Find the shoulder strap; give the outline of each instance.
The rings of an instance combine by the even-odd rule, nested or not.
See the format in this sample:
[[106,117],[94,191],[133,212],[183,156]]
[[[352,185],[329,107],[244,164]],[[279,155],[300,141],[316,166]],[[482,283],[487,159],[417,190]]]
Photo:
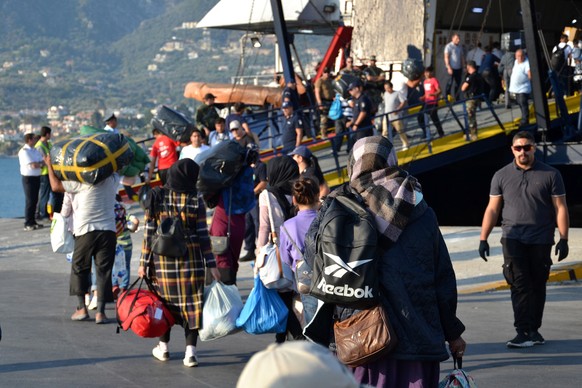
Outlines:
[[301,256],[302,260],[303,258],[303,254],[302,250],[298,247],[297,243],[294,241],[289,232],[286,228],[284,224],[281,225],[281,226],[288,237],[290,241],[294,247]]
[[274,223],[274,222],[270,200],[269,192],[267,192],[267,202],[268,212],[271,230],[271,233],[270,237],[272,240],[272,242],[276,244],[277,234],[275,230]]

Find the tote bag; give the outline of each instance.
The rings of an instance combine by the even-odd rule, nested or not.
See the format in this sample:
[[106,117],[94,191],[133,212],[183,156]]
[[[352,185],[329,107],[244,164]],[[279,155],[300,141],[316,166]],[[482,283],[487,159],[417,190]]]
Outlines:
[[74,248],[74,238],[73,234],[69,231],[68,227],[69,223],[68,218],[63,217],[60,213],[54,213],[53,216],[50,233],[51,245],[53,252],[67,254],[73,252]]

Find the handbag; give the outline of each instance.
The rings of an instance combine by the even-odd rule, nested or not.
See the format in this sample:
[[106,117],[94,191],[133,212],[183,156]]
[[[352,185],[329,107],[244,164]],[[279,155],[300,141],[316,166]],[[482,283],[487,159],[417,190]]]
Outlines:
[[439,382],[438,388],[478,388],[472,376],[468,375],[462,368],[462,358],[458,358],[453,355],[454,370]]
[[[175,323],[175,319],[156,292],[149,278],[145,277],[136,279],[127,290],[119,296],[116,306],[116,316],[118,324],[117,330],[118,334],[120,328],[126,331],[130,329],[140,337],[149,338],[159,337],[168,331]],[[141,289],[144,280],[148,289]],[[138,287],[134,288],[138,281],[139,283]]]
[[373,361],[387,354],[395,348],[397,344],[397,340],[392,327],[385,311],[380,303],[374,307],[357,312],[350,317],[342,321],[338,321],[334,323],[334,331],[337,357],[343,363],[352,367],[356,367]]
[[176,216],[170,216],[170,212],[165,200],[165,190],[162,198],[162,202],[169,217],[160,222],[153,239],[151,250],[155,254],[167,257],[182,258],[188,256],[188,245],[189,237],[185,230],[181,216],[184,209],[185,209],[190,197],[187,198],[185,204]]
[[260,249],[255,265],[258,270],[259,276],[265,287],[269,289],[284,290],[289,290],[294,288],[294,275],[290,266],[281,261],[278,245],[278,238],[274,226],[270,201],[267,195],[267,201],[270,225],[272,230],[268,243]]
[[227,236],[210,236],[212,252],[216,255],[224,255],[228,251],[229,247],[231,217],[232,197],[232,185],[229,191],[230,194],[229,207],[227,215],[228,219],[227,224]]
[[303,252],[296,243],[293,239],[288,231],[284,225],[282,225],[283,230],[284,230],[293,246],[301,256],[301,260],[297,260],[295,271],[295,278],[297,291],[301,294],[308,294],[311,286],[311,279],[313,271],[312,270],[304,259],[303,256]]

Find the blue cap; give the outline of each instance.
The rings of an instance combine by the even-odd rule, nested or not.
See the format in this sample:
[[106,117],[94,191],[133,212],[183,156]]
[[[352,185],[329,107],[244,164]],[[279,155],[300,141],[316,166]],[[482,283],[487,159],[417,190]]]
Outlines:
[[284,101],[282,104],[282,108],[285,108],[292,107],[292,103],[289,101]]
[[291,155],[297,155],[302,156],[302,157],[307,159],[312,157],[312,152],[304,145],[302,145],[297,147],[287,155],[293,156]]

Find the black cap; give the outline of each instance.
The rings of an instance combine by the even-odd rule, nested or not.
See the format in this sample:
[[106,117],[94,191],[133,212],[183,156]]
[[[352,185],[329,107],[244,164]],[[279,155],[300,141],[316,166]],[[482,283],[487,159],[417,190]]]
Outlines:
[[217,97],[211,93],[208,93],[204,95],[203,99],[206,100],[210,99],[214,99]]
[[351,82],[348,87],[348,91],[349,91],[357,87],[361,87],[362,85],[361,81],[357,80],[352,82]]

